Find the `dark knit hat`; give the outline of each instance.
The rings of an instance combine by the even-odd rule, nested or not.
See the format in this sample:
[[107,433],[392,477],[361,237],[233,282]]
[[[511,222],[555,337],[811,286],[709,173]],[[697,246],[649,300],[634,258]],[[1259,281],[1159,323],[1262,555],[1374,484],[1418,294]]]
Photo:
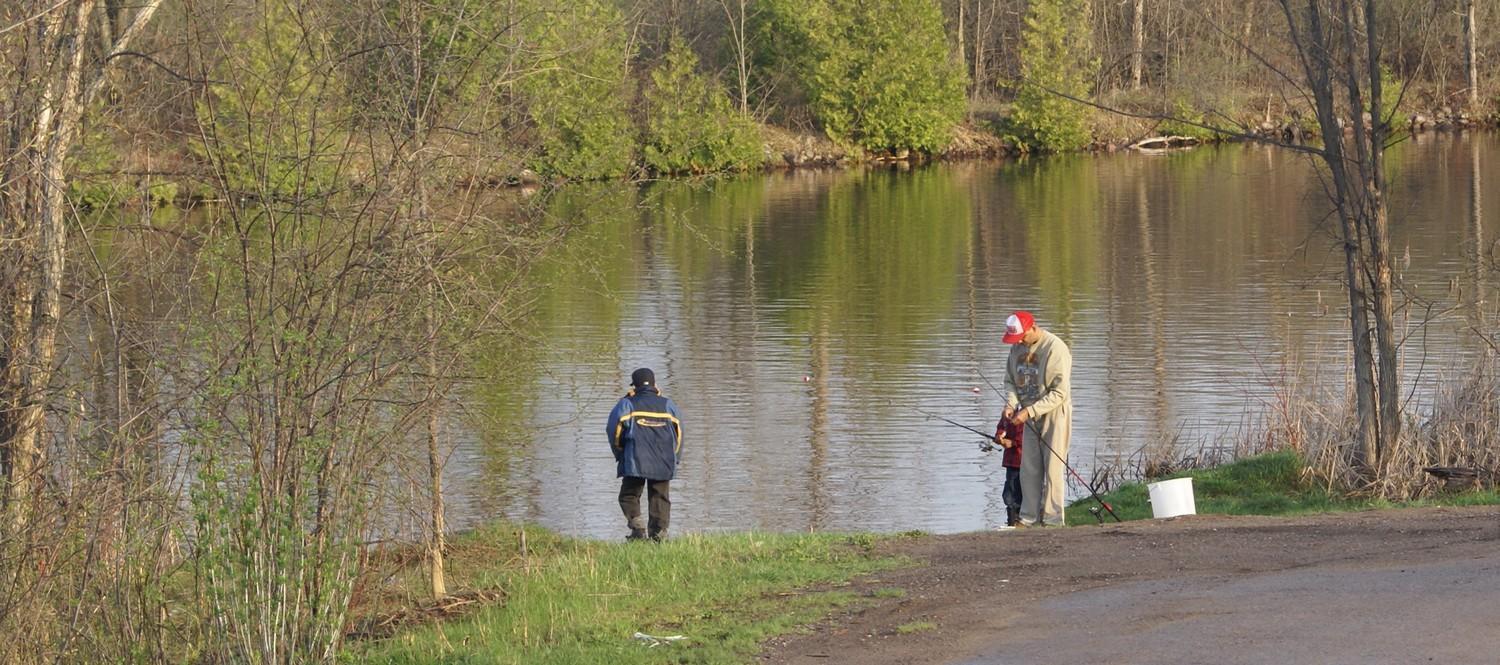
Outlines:
[[632,373],[631,380],[632,385],[636,387],[655,386],[655,379],[654,372],[648,368],[639,368]]

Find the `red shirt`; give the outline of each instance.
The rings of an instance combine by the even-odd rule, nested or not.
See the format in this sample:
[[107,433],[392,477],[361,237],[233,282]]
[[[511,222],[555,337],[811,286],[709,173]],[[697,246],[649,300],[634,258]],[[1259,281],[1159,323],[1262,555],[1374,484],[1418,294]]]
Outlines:
[[1004,437],[1015,444],[1004,450],[1002,462],[1003,467],[1017,468],[1021,467],[1022,436],[1024,429],[1024,425],[1013,425],[1007,420],[1002,419],[996,426],[996,438]]

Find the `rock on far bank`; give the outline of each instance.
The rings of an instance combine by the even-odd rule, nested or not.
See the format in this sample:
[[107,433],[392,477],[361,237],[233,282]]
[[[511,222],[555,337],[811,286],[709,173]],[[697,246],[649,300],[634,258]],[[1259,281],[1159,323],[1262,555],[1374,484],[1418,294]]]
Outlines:
[[831,166],[850,161],[851,157],[845,149],[839,146],[822,134],[798,133],[785,128],[769,125],[762,125],[762,133],[765,141],[766,165],[772,167]]

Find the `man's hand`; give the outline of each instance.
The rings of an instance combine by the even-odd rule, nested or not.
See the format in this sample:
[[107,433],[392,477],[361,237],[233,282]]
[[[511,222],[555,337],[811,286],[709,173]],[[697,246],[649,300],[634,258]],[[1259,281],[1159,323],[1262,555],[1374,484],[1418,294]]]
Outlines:
[[1005,449],[1009,449],[1013,447],[1014,443],[1010,439],[1003,437],[996,437],[996,443],[1000,446]]
[[1007,405],[1004,410],[1002,415],[1005,420],[1011,420],[1015,414],[1015,408],[1011,405]]
[[1030,410],[1029,409],[1022,409],[1015,413],[1011,420],[1012,424],[1018,426],[1024,425],[1030,418]]

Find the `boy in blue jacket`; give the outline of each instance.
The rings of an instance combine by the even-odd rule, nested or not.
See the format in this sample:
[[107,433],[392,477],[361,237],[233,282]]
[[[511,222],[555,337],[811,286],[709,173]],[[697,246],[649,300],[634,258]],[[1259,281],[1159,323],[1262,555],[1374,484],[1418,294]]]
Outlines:
[[[669,481],[673,479],[681,455],[682,433],[680,418],[675,403],[660,394],[652,369],[641,368],[634,371],[631,378],[633,389],[618,402],[609,416],[606,430],[613,455],[617,462],[617,474],[622,480],[619,503],[630,528],[627,540],[649,539],[658,542],[665,538],[670,516]],[[640,503],[643,488],[648,490],[649,523],[642,518]]]

